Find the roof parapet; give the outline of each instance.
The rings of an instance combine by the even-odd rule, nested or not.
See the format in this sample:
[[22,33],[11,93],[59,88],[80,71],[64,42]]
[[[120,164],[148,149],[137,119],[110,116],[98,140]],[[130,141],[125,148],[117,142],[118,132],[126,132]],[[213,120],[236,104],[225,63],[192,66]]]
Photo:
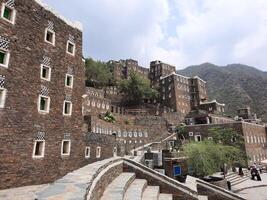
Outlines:
[[37,3],[48,11],[49,11],[55,15],[57,17],[62,20],[67,24],[72,27],[81,31],[81,32],[83,31],[83,27],[81,22],[77,21],[71,22],[73,21],[68,20],[68,19],[61,15],[56,11],[41,0],[35,0],[36,4]]

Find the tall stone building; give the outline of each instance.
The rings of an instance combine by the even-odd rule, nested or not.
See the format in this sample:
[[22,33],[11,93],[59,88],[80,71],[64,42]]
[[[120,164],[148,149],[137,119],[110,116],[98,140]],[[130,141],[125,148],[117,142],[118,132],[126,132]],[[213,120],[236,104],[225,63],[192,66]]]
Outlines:
[[160,83],[160,78],[166,76],[171,75],[169,74],[175,73],[175,66],[170,65],[157,60],[151,62],[150,65],[149,77],[151,81],[151,86],[154,88],[158,88]]
[[162,105],[170,108],[175,112],[181,113],[184,116],[190,112],[191,110],[190,98],[188,77],[187,77],[174,73],[171,74],[163,77],[161,77],[160,83],[160,87],[161,101]]
[[116,82],[122,79],[129,79],[131,72],[136,73],[142,77],[146,79],[148,79],[148,75],[149,71],[148,69],[143,67],[138,64],[138,61],[131,59],[127,59],[125,60],[121,60],[117,61],[111,60],[107,63],[113,66],[113,76]]
[[161,99],[160,101],[164,107],[165,106],[170,107],[174,112],[178,112],[184,116],[188,114],[190,111],[199,109],[200,105],[205,101],[206,101],[208,97],[207,98],[206,82],[198,77],[194,77],[192,78],[180,75],[173,72],[173,73],[160,77],[160,84],[159,82]]
[[56,15],[37,0],[0,0],[1,11],[0,24],[0,155],[0,164],[1,188],[13,187],[21,185],[50,182],[72,170],[80,167],[86,163],[85,155],[85,141],[82,129],[82,96],[84,92],[84,63],[82,59],[82,32],[80,26],[67,21]]
[[188,80],[191,103],[191,106],[192,110],[197,109],[199,107],[200,103],[206,101],[208,99],[206,86],[206,82],[197,76],[193,77]]

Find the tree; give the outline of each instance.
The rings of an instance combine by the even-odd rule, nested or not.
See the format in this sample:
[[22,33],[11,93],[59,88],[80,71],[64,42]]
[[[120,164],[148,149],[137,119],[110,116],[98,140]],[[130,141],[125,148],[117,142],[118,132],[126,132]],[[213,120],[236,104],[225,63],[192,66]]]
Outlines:
[[129,79],[127,80],[121,80],[119,83],[119,87],[120,91],[124,93],[126,97],[126,103],[130,105],[139,105],[142,101],[144,99],[150,99],[155,98],[158,94],[158,92],[150,87],[150,85],[149,81],[143,78],[139,75],[135,73],[131,73]]
[[230,166],[237,162],[242,163],[240,164],[245,164],[246,160],[243,154],[244,154],[240,149],[233,146],[225,145],[221,144],[217,144],[213,141],[208,140],[201,142],[192,142],[184,145],[183,149],[185,154],[188,158],[188,164],[192,170],[192,175],[202,178],[205,176],[213,174],[218,171],[226,164]]
[[220,143],[221,144],[233,146],[237,146],[241,148],[242,147],[244,143],[244,139],[242,135],[238,134],[234,129],[230,128],[226,128],[214,127],[215,128],[210,128],[208,131],[212,136],[214,142],[218,144]]
[[183,143],[183,141],[185,141],[186,128],[186,124],[182,123],[176,127],[177,138],[177,142],[178,144],[176,148],[177,150],[181,150],[180,149]]
[[86,85],[92,87],[101,87],[106,86],[112,84],[113,80],[113,78],[110,66],[108,66],[105,62],[97,61],[96,61],[91,58],[87,59],[86,59],[85,65],[86,71],[85,70],[86,80]]

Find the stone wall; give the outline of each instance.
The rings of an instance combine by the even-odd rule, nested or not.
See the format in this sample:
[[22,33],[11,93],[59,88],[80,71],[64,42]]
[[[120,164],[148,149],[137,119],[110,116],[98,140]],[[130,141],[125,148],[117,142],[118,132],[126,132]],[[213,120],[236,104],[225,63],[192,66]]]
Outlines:
[[111,101],[108,99],[104,98],[104,90],[99,90],[94,88],[88,87],[86,87],[86,91],[84,95],[83,96],[83,106],[82,111],[83,109],[83,115],[87,115],[91,114],[92,115],[96,115],[100,113],[105,113],[109,111],[111,111]]
[[193,140],[197,140],[197,137],[200,136],[201,140],[206,139],[212,139],[212,135],[209,133],[209,129],[212,128],[216,127],[221,128],[230,128],[234,129],[237,133],[243,136],[245,141],[244,145],[244,149],[246,150],[247,155],[250,159],[249,164],[253,164],[255,162],[260,163],[261,160],[265,160],[267,157],[266,141],[267,141],[266,135],[266,131],[264,126],[256,124],[244,122],[232,122],[234,123],[216,124],[209,124],[197,125],[187,126],[186,129],[186,133],[188,133],[184,136],[188,139]]
[[171,179],[166,176],[159,173],[140,164],[134,163],[130,163],[130,161],[124,161],[123,166],[123,171],[126,172],[133,172],[135,173],[137,178],[142,179],[146,179],[148,183],[148,185],[155,186],[160,186],[160,192],[163,193],[168,193],[173,194],[173,199],[176,200],[190,200],[197,199],[197,195],[196,192],[192,191],[180,183],[175,181],[176,180]]
[[[15,0],[15,4],[16,16],[14,25],[0,17],[0,36],[9,39],[9,45],[10,59],[8,68],[0,66],[0,75],[5,76],[5,87],[7,91],[7,95],[5,103],[5,107],[0,109],[0,172],[1,180],[0,189],[6,188],[34,184],[48,183],[85,164],[84,151],[85,143],[82,132],[82,101],[81,97],[84,92],[84,64],[82,60],[82,32],[68,24],[32,0]],[[49,113],[40,113],[38,110],[39,94],[50,97],[50,108]],[[40,79],[41,64],[48,65],[51,69],[51,77],[50,81]],[[46,28],[52,29],[55,33],[55,46],[44,41]],[[43,155],[36,157],[34,155],[34,145],[37,140],[44,141]],[[64,100],[68,100],[72,102],[72,112],[71,116],[63,116],[63,104]],[[65,156],[61,155],[62,147],[62,140],[70,140],[70,154]],[[67,41],[72,41],[75,45],[75,56],[66,53]],[[65,80],[66,74],[73,75],[73,88],[65,87]],[[0,6],[7,2],[6,0],[0,0]]]

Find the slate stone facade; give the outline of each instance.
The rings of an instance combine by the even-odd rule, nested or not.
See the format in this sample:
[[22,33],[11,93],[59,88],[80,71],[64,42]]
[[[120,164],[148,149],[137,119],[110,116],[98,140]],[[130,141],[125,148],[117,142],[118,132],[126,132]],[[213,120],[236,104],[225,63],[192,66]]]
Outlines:
[[[82,110],[82,96],[85,90],[84,85],[84,63],[82,59],[82,32],[75,27],[71,26],[35,1],[31,0],[15,0],[12,8],[16,13],[14,24],[0,17],[0,36],[6,39],[5,48],[2,44],[0,50],[10,53],[10,57],[8,67],[0,66],[1,86],[6,90],[5,105],[0,110],[0,163],[1,189],[25,185],[47,183],[53,181],[71,171],[93,161],[92,157],[88,159],[85,158],[85,147],[91,144],[85,138],[85,134],[82,130],[83,121]],[[40,112],[40,104],[42,104],[39,95],[50,98],[50,106],[47,104],[49,112]],[[45,80],[41,78],[42,64],[49,67],[51,71],[50,80]],[[71,116],[63,115],[63,105],[64,101],[68,101],[72,103]],[[55,33],[54,44],[49,43],[45,41],[46,33],[46,29]],[[66,73],[73,77],[72,87],[66,87]],[[7,4],[10,9],[10,1],[0,0],[1,9]],[[112,153],[103,151],[100,159],[112,156]],[[69,48],[69,52],[74,52],[74,56],[67,52],[67,45],[68,41],[75,45]],[[69,141],[63,150],[63,140]],[[105,144],[107,147],[113,142],[109,142]],[[61,155],[66,151],[68,155]],[[42,143],[35,143],[40,140]]]

